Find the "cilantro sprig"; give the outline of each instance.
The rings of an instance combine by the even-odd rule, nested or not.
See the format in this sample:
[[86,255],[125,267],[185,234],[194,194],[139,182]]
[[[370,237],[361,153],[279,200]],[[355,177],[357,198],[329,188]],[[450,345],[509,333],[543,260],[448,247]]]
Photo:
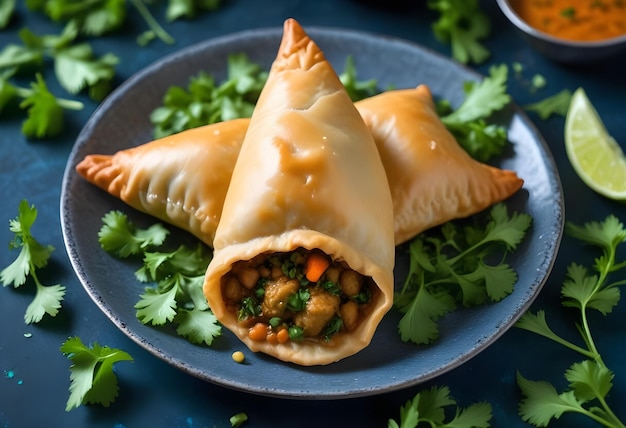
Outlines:
[[16,100],[20,100],[19,107],[27,111],[27,117],[22,124],[22,133],[28,138],[40,138],[57,136],[62,130],[64,122],[64,110],[80,110],[84,107],[82,102],[57,97],[50,92],[41,74],[36,73],[36,81],[31,83],[30,88],[25,88],[14,85],[9,81],[10,73],[0,73],[0,115],[5,107]]
[[490,23],[488,18],[482,11],[477,0],[428,0],[427,4],[430,9],[438,12],[439,16],[432,26],[434,34],[438,40],[451,46],[451,57],[463,63],[481,63],[487,60],[490,56],[489,50],[481,42],[490,35]]
[[474,158],[484,162],[501,153],[506,144],[508,137],[506,127],[486,122],[494,113],[501,110],[510,103],[511,98],[507,92],[508,67],[504,64],[490,67],[489,75],[479,82],[468,81],[464,83],[465,98],[461,105],[455,110],[451,109],[449,103],[445,100],[438,103],[438,111],[442,121],[450,132],[454,135],[459,144]]
[[[268,72],[252,61],[243,52],[228,55],[227,64],[227,76],[225,80],[218,83],[215,78],[203,71],[190,78],[186,88],[175,85],[170,87],[164,95],[162,105],[153,110],[150,119],[154,127],[153,132],[154,138],[160,138],[196,127],[221,121],[251,116],[261,91],[267,78]],[[378,93],[377,80],[359,80],[352,57],[347,57],[344,70],[339,76],[353,102]]]
[[[89,36],[99,36],[119,30],[127,19],[129,4],[133,6],[148,26],[148,30],[138,35],[137,40],[140,45],[144,45],[155,38],[172,45],[176,41],[163,27],[150,11],[144,0],[94,0],[79,2],[72,0],[26,0],[26,6],[33,11],[41,12],[55,22],[68,23],[73,23],[81,34]],[[220,0],[168,0],[165,19],[169,22],[184,18],[190,19],[196,16],[202,11],[209,11],[217,9],[220,4]]]
[[576,263],[569,264],[561,290],[562,306],[574,309],[580,318],[575,326],[581,340],[579,345],[556,333],[548,324],[546,313],[542,309],[534,313],[526,312],[516,324],[516,327],[535,333],[551,340],[583,356],[584,360],[575,362],[565,371],[564,376],[568,383],[567,389],[559,393],[554,385],[544,381],[534,381],[526,379],[521,373],[517,373],[517,381],[524,397],[519,406],[519,412],[523,420],[535,426],[547,426],[552,419],[557,419],[564,413],[575,413],[588,417],[606,427],[615,428],[625,428],[624,423],[620,421],[611,408],[608,401],[614,374],[606,365],[594,340],[591,329],[589,315],[590,311],[597,311],[605,316],[611,313],[620,300],[620,286],[626,285],[626,280],[612,280],[613,275],[626,267],[626,260],[618,260],[617,247],[626,241],[626,230],[617,217],[611,215],[601,222],[589,222],[581,226],[566,222],[566,233],[587,244],[601,249],[602,255],[594,260],[592,269],[596,273],[590,273],[588,268]]
[[154,137],[159,138],[180,132],[187,129],[226,120],[244,117],[250,117],[262,88],[265,83],[268,73],[257,64],[251,62],[244,53],[228,55],[227,66],[227,79],[218,85],[214,77],[203,71],[190,78],[187,88],[176,86],[169,87],[163,99],[163,105],[155,109],[151,114],[150,119],[154,127]]
[[78,30],[75,23],[69,22],[59,35],[38,35],[26,27],[18,32],[23,45],[13,44],[6,45],[0,53],[0,71],[5,72],[13,70],[19,71],[34,67],[41,69],[46,59],[51,59],[54,64],[55,76],[63,88],[72,94],[76,94],[84,89],[88,89],[90,97],[98,102],[108,94],[115,71],[115,67],[119,60],[114,54],[108,53],[100,57],[96,57],[90,44],[86,42],[77,42]]
[[[400,423],[392,419],[388,420],[388,428],[415,428],[419,427],[442,428],[448,427],[467,428],[488,428],[492,417],[491,404],[484,402],[475,403],[465,408],[460,408],[451,396],[448,386],[434,386],[429,389],[418,392],[413,398],[409,400],[400,408]],[[450,420],[446,420],[446,410],[455,405],[455,411],[453,416]]]
[[193,343],[211,345],[216,337],[221,334],[221,326],[209,308],[202,290],[205,272],[212,255],[200,244],[194,249],[182,245],[172,251],[157,251],[163,249],[168,232],[161,224],[157,223],[146,229],[137,228],[123,212],[111,211],[103,216],[103,223],[98,236],[101,247],[109,253],[121,258],[136,256],[142,257],[143,265],[134,274],[141,283],[151,283],[144,290],[135,306],[137,318],[145,325],[161,326],[170,323],[176,324],[176,330],[178,334]]
[[83,404],[100,404],[107,408],[114,402],[118,395],[119,388],[113,365],[120,361],[133,361],[132,357],[124,351],[95,343],[90,347],[84,344],[79,337],[70,337],[61,345],[60,350],[73,363],[70,367],[70,385],[69,390],[70,394],[66,404],[66,412],[76,408]]
[[569,106],[572,94],[569,89],[564,89],[559,92],[536,102],[523,106],[524,110],[535,112],[541,119],[545,120],[554,115],[565,117]]
[[[465,224],[461,222],[448,222],[436,230],[423,233],[410,242],[409,247],[410,258],[408,275],[401,290],[394,298],[394,305],[403,315],[397,326],[402,340],[422,344],[430,344],[438,338],[439,332],[437,321],[445,314],[455,309],[458,303],[468,307],[482,304],[488,301],[498,302],[512,292],[517,276],[512,267],[505,263],[506,254],[516,248],[523,239],[533,219],[526,213],[518,213],[508,214],[506,206],[502,203],[497,203],[490,210],[487,225]],[[498,254],[499,261],[492,262],[493,254]]]
[[56,316],[59,310],[66,291],[65,287],[59,284],[46,286],[42,284],[35,271],[46,266],[54,248],[50,245],[43,245],[36,240],[31,233],[31,229],[37,217],[37,211],[34,205],[29,205],[27,200],[22,200],[19,205],[18,216],[9,222],[10,231],[14,233],[14,237],[9,245],[9,249],[19,249],[20,251],[16,259],[0,272],[0,276],[3,286],[12,285],[17,288],[26,283],[28,277],[31,277],[36,287],[36,293],[34,298],[27,308],[24,317],[24,322],[28,324],[40,322],[44,315]]
[[3,29],[7,27],[15,11],[15,0],[4,0],[0,2],[0,29]]

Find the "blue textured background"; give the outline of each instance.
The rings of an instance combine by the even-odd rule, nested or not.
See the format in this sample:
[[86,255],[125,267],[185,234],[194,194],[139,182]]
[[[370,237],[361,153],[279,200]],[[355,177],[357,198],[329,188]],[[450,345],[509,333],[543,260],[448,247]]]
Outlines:
[[[48,267],[39,274],[43,283],[63,283],[68,289],[61,313],[54,319],[47,317],[38,325],[24,325],[22,316],[33,295],[31,287],[0,289],[0,427],[74,426],[121,427],[228,427],[231,415],[246,411],[250,427],[327,426],[386,426],[388,418],[399,419],[399,408],[418,391],[432,385],[448,385],[461,407],[479,401],[489,401],[493,407],[492,427],[526,427],[516,412],[521,397],[514,378],[518,369],[526,378],[552,381],[560,388],[566,387],[562,374],[580,356],[528,332],[512,328],[501,339],[467,363],[426,384],[392,393],[367,398],[333,401],[297,401],[265,398],[227,390],[184,374],[143,350],[119,331],[91,301],[76,278],[65,253],[59,219],[59,200],[66,159],[81,128],[97,105],[81,96],[87,108],[71,117],[62,136],[50,141],[26,141],[20,132],[22,113],[3,113],[0,119],[0,246],[11,241],[7,220],[15,217],[20,200],[26,198],[40,210],[33,232],[40,242],[56,247]],[[343,27],[402,37],[448,55],[448,47],[436,41],[429,26],[437,16],[420,1],[408,6],[400,2],[361,2],[345,0],[287,1],[229,0],[215,13],[207,13],[192,21],[167,24],[166,29],[176,38],[176,45],[168,46],[157,41],[140,49],[133,40],[144,28],[143,21],[133,12],[121,33],[91,41],[97,55],[112,51],[122,59],[117,69],[117,84],[168,53],[206,39],[246,29],[281,26],[285,17],[295,17],[304,25]],[[615,139],[626,145],[624,58],[602,65],[579,67],[557,65],[535,53],[507,24],[492,0],[481,2],[492,21],[492,35],[486,44],[494,54],[489,62],[475,68],[484,75],[492,64],[520,62],[524,65],[524,80],[510,78],[509,92],[520,106],[567,88],[584,87]],[[88,341],[125,349],[136,361],[117,364],[120,394],[112,407],[86,406],[65,413],[69,382],[69,361],[57,350],[64,340],[75,334]],[[625,205],[605,199],[589,190],[578,178],[567,161],[563,143],[563,118],[542,119],[529,115],[546,139],[557,161],[565,195],[566,220],[579,223],[603,219],[610,212],[626,220]],[[592,328],[607,365],[617,372],[610,401],[621,419],[626,421],[626,370],[622,362],[626,349],[626,302],[607,317],[591,316]],[[559,293],[566,266],[573,261],[588,265],[597,254],[565,236],[554,270],[532,309],[544,308],[554,322],[554,329],[576,339],[573,313],[561,309]],[[18,15],[8,29],[0,32],[0,48],[18,40],[17,32],[26,25],[39,34],[59,34],[61,27],[18,6]],[[580,417],[565,415],[551,427],[596,426]],[[529,80],[535,72],[547,78],[548,86],[534,94],[529,90]],[[0,250],[0,267],[8,265],[17,253]],[[63,93],[51,72],[45,76],[52,93]]]

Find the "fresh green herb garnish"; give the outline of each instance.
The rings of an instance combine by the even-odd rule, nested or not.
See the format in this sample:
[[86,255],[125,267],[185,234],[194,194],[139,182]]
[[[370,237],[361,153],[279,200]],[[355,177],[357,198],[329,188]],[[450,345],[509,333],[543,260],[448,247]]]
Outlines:
[[136,304],[137,317],[142,323],[156,326],[172,323],[177,325],[177,333],[193,343],[211,345],[214,339],[221,334],[221,327],[210,310],[202,290],[205,272],[212,255],[199,244],[195,249],[180,245],[175,251],[155,251],[163,246],[168,231],[161,225],[157,224],[145,229],[136,228],[127,216],[117,211],[112,211],[103,216],[103,225],[98,234],[100,244],[106,251],[122,258],[137,254],[143,258],[143,266],[134,274],[138,280],[145,283],[154,283],[155,286],[147,287]]
[[0,29],[3,29],[7,27],[9,22],[15,11],[15,0],[0,0]]
[[65,287],[58,284],[45,287],[40,281],[36,273],[37,269],[45,267],[54,249],[51,245],[44,246],[37,241],[31,233],[31,229],[37,217],[37,211],[33,204],[29,206],[27,200],[22,200],[19,205],[18,216],[9,222],[10,231],[15,234],[13,240],[9,245],[10,249],[21,249],[18,258],[0,272],[0,279],[5,287],[11,283],[15,289],[24,284],[29,275],[32,279],[36,286],[36,294],[34,299],[27,308],[24,316],[25,324],[38,323],[46,313],[53,317],[57,315],[66,291]]
[[[151,13],[144,0],[92,0],[80,2],[73,0],[27,0],[26,5],[30,10],[43,13],[55,22],[74,23],[81,34],[88,36],[100,36],[120,29],[126,20],[128,13],[128,2],[132,5],[147,24],[149,29],[138,37],[140,46],[153,39],[158,38],[165,43],[172,44],[176,41],[160,24]],[[183,18],[191,19],[195,17],[202,11],[209,11],[217,9],[220,4],[220,0],[168,0],[166,15],[167,22]]]
[[433,30],[437,39],[451,46],[451,57],[463,63],[482,63],[490,57],[490,51],[480,42],[490,34],[490,23],[488,18],[481,10],[477,0],[428,0],[427,4],[430,9],[435,10],[439,13],[439,18],[433,25]]
[[445,386],[441,387],[436,386],[418,393],[400,409],[400,423],[392,419],[388,420],[388,428],[415,428],[419,427],[442,428],[448,427],[463,428],[486,428],[491,426],[489,422],[492,417],[491,405],[485,402],[475,403],[463,409],[457,406],[452,419],[446,422],[446,409],[457,404],[455,400],[451,397],[449,388]]
[[371,96],[375,95],[379,92],[376,79],[372,79],[365,81],[357,79],[357,72],[354,64],[354,60],[352,56],[348,56],[345,63],[344,71],[339,76],[340,80],[344,86],[352,101],[355,102]]
[[238,314],[238,320],[244,320],[249,318],[258,316],[261,312],[261,306],[255,298],[251,297],[246,297],[241,300],[241,302]]
[[0,115],[6,105],[20,98],[19,107],[27,111],[27,117],[22,126],[22,133],[28,138],[35,138],[52,137],[58,135],[63,127],[64,109],[79,110],[83,108],[83,104],[77,101],[58,98],[50,93],[45,82],[40,74],[36,74],[36,81],[32,83],[30,88],[24,88],[15,86],[9,82],[10,72],[0,75]]
[[214,78],[203,71],[191,78],[186,89],[179,86],[173,86],[168,89],[163,100],[163,105],[154,110],[149,118],[154,126],[154,138],[159,138],[174,134],[188,129],[221,121],[244,117],[250,117],[260,92],[264,85],[267,77],[267,72],[262,70],[259,65],[252,63],[244,53],[228,55],[228,65],[227,78],[223,83],[217,84]]
[[306,308],[306,303],[309,299],[311,295],[307,288],[300,288],[297,292],[290,295],[287,300],[287,309],[291,311],[296,312],[302,311]]
[[610,408],[608,401],[614,374],[606,365],[598,349],[591,332],[589,314],[592,309],[606,316],[615,308],[620,299],[620,291],[618,287],[626,284],[626,280],[613,281],[609,278],[618,271],[626,267],[626,261],[618,260],[617,247],[626,240],[626,231],[620,221],[614,216],[610,215],[602,222],[589,222],[582,226],[566,223],[566,233],[587,244],[598,247],[602,250],[602,255],[596,258],[592,267],[596,274],[591,274],[586,267],[573,263],[568,266],[567,275],[561,289],[562,305],[567,308],[574,308],[580,317],[575,327],[583,342],[579,345],[561,336],[552,330],[548,324],[545,311],[541,310],[534,314],[529,312],[525,313],[516,324],[516,327],[527,330],[545,337],[583,356],[584,360],[573,363],[563,374],[568,383],[568,388],[560,393],[548,382],[527,380],[519,372],[516,379],[524,397],[519,406],[519,412],[523,420],[535,426],[547,426],[552,419],[557,419],[564,413],[576,413],[586,416],[606,427],[615,428],[624,428],[625,426]]
[[506,206],[500,202],[491,208],[488,223],[484,225],[470,225],[454,222],[449,222],[438,228],[438,235],[433,230],[419,235],[409,244],[410,262],[408,275],[400,292],[394,297],[394,305],[403,315],[398,326],[401,339],[419,344],[428,344],[437,339],[439,334],[437,320],[455,308],[458,301],[467,307],[483,304],[487,301],[497,302],[511,293],[518,276],[505,261],[505,257],[499,254],[497,263],[489,264],[490,256],[497,250],[513,251],[523,239],[531,223],[531,217],[526,214],[515,213],[509,217]]
[[562,10],[561,9],[560,15],[565,18],[571,19],[575,18],[576,14],[576,9],[573,7],[569,7]]
[[134,255],[140,255],[149,248],[162,245],[165,241],[169,233],[167,229],[160,224],[156,223],[147,229],[139,229],[127,218],[126,214],[119,211],[110,211],[102,217],[103,225],[99,232],[98,236],[100,245],[104,250],[121,258],[125,258]]
[[341,317],[335,315],[327,324],[322,332],[322,339],[327,342],[337,333],[342,329],[343,325],[343,321]]
[[326,280],[322,282],[321,283],[322,288],[330,294],[333,295],[339,296],[343,293],[342,292],[341,286],[337,283],[329,280]]
[[565,116],[567,112],[572,94],[570,90],[565,89],[556,94],[534,103],[524,106],[524,109],[528,111],[533,111],[537,113],[542,120],[548,119],[552,114],[563,116]]
[[504,108],[512,99],[506,92],[507,86],[508,66],[504,65],[494,66],[489,69],[490,74],[480,82],[473,82],[469,81],[464,83],[465,100],[456,110],[452,111],[445,110],[446,105],[439,102],[438,106],[441,120],[455,137],[461,146],[474,158],[483,162],[501,153],[507,142],[507,132],[505,127],[493,124],[488,124],[485,119],[489,118],[494,113]]
[[539,74],[534,74],[531,79],[531,91],[535,91],[539,89],[543,88],[547,85],[547,81],[545,77],[543,75]]
[[117,361],[133,361],[132,357],[127,353],[118,349],[111,348],[94,343],[92,347],[87,346],[77,337],[70,337],[62,345],[59,350],[73,362],[70,368],[70,385],[69,389],[70,395],[66,404],[66,412],[76,408],[83,404],[100,404],[107,408],[118,396],[119,387],[113,366]]
[[6,73],[33,67],[41,67],[44,63],[44,59],[49,58],[54,61],[54,68],[56,77],[62,87],[70,93],[75,94],[87,88],[92,99],[100,101],[108,94],[118,60],[116,56],[110,53],[106,54],[101,57],[95,57],[91,46],[87,43],[75,43],[78,33],[76,25],[71,21],[64,29],[60,35],[48,35],[38,36],[26,27],[19,32],[23,45],[9,44],[0,52],[0,72]]
[[238,427],[248,420],[248,417],[246,413],[239,413],[232,416],[229,421],[230,421],[231,427]]
[[166,19],[169,21],[174,21],[183,18],[190,19],[194,18],[203,11],[212,11],[217,9],[221,5],[221,0],[168,0],[168,3],[166,13]]

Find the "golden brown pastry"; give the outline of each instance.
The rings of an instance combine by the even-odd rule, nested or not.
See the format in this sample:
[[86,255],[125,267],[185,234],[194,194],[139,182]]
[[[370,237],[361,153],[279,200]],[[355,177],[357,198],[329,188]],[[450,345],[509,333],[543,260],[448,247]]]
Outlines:
[[[390,90],[354,104],[374,137],[385,168],[392,195],[394,210],[396,246],[425,230],[451,220],[475,214],[497,202],[507,199],[521,188],[523,181],[512,171],[504,170],[475,161],[458,144],[436,114],[432,96],[426,84],[413,89]],[[249,119],[238,119],[189,130],[111,155],[88,155],[77,167],[77,171],[88,180],[137,209],[190,232],[207,244],[211,246],[234,165],[244,136],[249,124]]]
[[495,203],[507,199],[522,187],[524,181],[515,172],[494,167],[476,161],[460,146],[438,117],[430,89],[424,84],[416,88],[388,91],[356,103],[357,108],[374,137],[390,184],[394,208],[396,245],[404,242],[423,231],[451,220],[465,217],[480,212]]
[[319,48],[294,19],[285,20],[282,42],[253,114],[235,166],[214,240],[214,255],[205,275],[204,293],[215,316],[250,348],[299,365],[319,365],[331,363],[354,354],[368,346],[381,319],[391,306],[393,299],[394,238],[392,201],[384,169],[372,137],[337,76]]
[[237,119],[196,128],[129,149],[119,151],[113,155],[87,155],[76,167],[77,172],[87,180],[136,209],[190,232],[211,247],[233,168],[249,123],[248,119]]

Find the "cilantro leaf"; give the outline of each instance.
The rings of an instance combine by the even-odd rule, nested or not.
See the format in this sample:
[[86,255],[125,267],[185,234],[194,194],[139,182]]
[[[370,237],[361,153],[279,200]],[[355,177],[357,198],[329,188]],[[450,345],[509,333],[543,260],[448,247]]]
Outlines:
[[[436,229],[425,232],[412,240],[409,245],[409,271],[401,291],[394,296],[394,306],[404,314],[398,325],[401,339],[421,344],[427,344],[437,339],[438,334],[437,320],[447,312],[453,310],[459,301],[466,307],[482,304],[488,299],[495,302],[502,299],[512,292],[517,276],[514,270],[504,262],[507,253],[515,249],[522,240],[530,226],[532,218],[526,214],[515,213],[509,216],[505,204],[499,203],[491,207],[486,225],[480,225],[475,217],[473,225],[466,222],[449,222]],[[493,265],[487,262],[492,254],[498,254],[499,263]]]
[[438,326],[436,322],[440,317],[454,309],[455,307],[454,299],[447,293],[432,294],[426,287],[422,286],[416,293],[409,305],[402,307],[398,307],[398,310],[404,314],[398,325],[400,336],[402,341],[406,342],[410,341],[417,344],[429,344],[436,340],[439,336]]
[[155,224],[146,229],[137,229],[133,223],[129,221],[126,215],[119,211],[110,211],[102,218],[103,224],[98,234],[99,243],[104,250],[123,258],[133,255],[141,254],[142,250],[154,246],[160,245],[165,241],[166,237],[169,232],[160,224]]
[[0,69],[20,69],[35,66],[40,66],[43,64],[44,56],[42,50],[38,48],[17,45],[15,44],[7,44],[0,52]]
[[6,28],[15,10],[15,0],[2,0],[0,3],[0,29]]
[[427,4],[428,8],[439,12],[439,17],[432,27],[436,38],[442,42],[450,45],[452,52],[451,57],[463,63],[482,63],[490,57],[490,51],[482,45],[481,41],[490,35],[490,23],[488,18],[481,10],[477,0],[428,0]]
[[560,92],[552,96],[545,98],[542,100],[524,106],[523,108],[528,111],[532,111],[538,114],[541,119],[546,120],[552,115],[556,115],[565,116],[567,112],[572,94],[570,90],[565,89]]
[[359,80],[357,77],[357,72],[354,64],[354,60],[352,56],[348,56],[345,63],[344,70],[339,76],[340,79],[346,90],[353,102],[355,102],[374,95],[378,94],[377,82],[374,78],[366,81]]
[[584,401],[577,399],[573,391],[569,391],[559,394],[551,383],[540,381],[533,381],[525,379],[519,372],[517,375],[517,382],[525,397],[520,403],[519,408],[519,413],[523,420],[536,426],[544,427],[548,425],[551,419],[557,419],[565,412],[572,412],[585,413],[585,409],[581,406]]
[[24,317],[25,323],[29,324],[39,322],[46,313],[52,316],[56,316],[60,308],[66,289],[61,285],[44,286],[37,277],[36,270],[46,266],[54,247],[41,245],[31,234],[31,229],[37,217],[37,211],[33,204],[29,206],[28,201],[24,199],[20,203],[17,217],[9,222],[10,231],[14,233],[14,237],[8,247],[12,249],[20,249],[20,253],[14,261],[0,272],[0,279],[4,286],[11,284],[16,288],[24,284],[29,275],[37,287],[35,297],[26,310]]
[[563,297],[563,306],[570,307],[574,307],[579,309],[590,308],[596,309],[605,315],[611,312],[614,307],[618,304],[620,297],[620,290],[612,286],[600,289],[597,289],[598,279],[597,275],[587,275],[587,269],[580,265],[573,263],[567,268],[567,278],[564,280],[561,292]]
[[562,306],[576,309],[580,317],[580,322],[576,322],[575,329],[582,338],[583,347],[561,337],[549,327],[544,310],[535,314],[525,313],[516,324],[517,327],[539,334],[585,356],[586,360],[572,364],[565,372],[564,377],[569,382],[568,389],[561,393],[557,392],[554,386],[546,382],[534,382],[527,380],[518,374],[518,383],[524,397],[519,406],[519,413],[525,421],[537,426],[547,426],[551,419],[558,418],[565,412],[578,413],[590,418],[604,426],[617,427],[625,426],[611,409],[607,398],[613,385],[613,373],[605,364],[593,338],[588,317],[588,309],[594,309],[605,315],[609,314],[618,303],[620,296],[618,286],[626,284],[626,280],[610,282],[610,276],[626,266],[626,262],[617,260],[617,247],[626,240],[626,230],[621,222],[614,216],[610,215],[603,222],[588,222],[582,226],[566,223],[565,232],[584,243],[599,247],[603,254],[595,260],[593,267],[598,273],[592,276],[584,266],[574,263],[569,264],[561,290]]
[[569,382],[570,388],[574,391],[577,398],[588,401],[598,398],[604,399],[612,388],[613,373],[605,366],[596,362],[589,360],[585,360],[574,364],[565,372],[565,377]]
[[17,88],[8,81],[8,75],[0,75],[0,115],[4,108],[13,100],[18,96],[18,92]]
[[202,289],[206,270],[213,254],[200,244],[193,248],[182,245],[171,251],[166,251],[165,242],[168,231],[158,223],[146,229],[137,229],[124,213],[117,211],[109,211],[103,218],[103,225],[98,233],[101,247],[108,252],[123,258],[132,255],[142,256],[143,264],[134,274],[140,282],[153,284],[146,287],[134,306],[137,318],[144,324],[160,326],[170,323],[177,324],[177,333],[192,343],[210,345],[221,333],[221,326],[210,310]]
[[36,323],[40,321],[46,313],[53,317],[56,316],[59,310],[66,291],[65,287],[59,284],[56,285],[46,286],[36,283],[36,294],[34,300],[30,303],[25,312],[24,319],[26,324]]
[[176,306],[177,308],[176,296],[177,288],[171,287],[168,291],[156,293],[152,288],[147,288],[145,293],[140,296],[140,300],[134,306],[137,310],[136,316],[143,324],[162,325],[173,320],[176,315]]
[[115,67],[120,60],[114,55],[109,53],[99,58],[95,58],[91,47],[88,43],[83,43],[61,49],[56,52],[54,65],[56,76],[62,86],[70,93],[75,94],[79,92],[86,87],[90,88],[90,95],[93,100],[100,101],[108,92],[109,86],[115,74]]
[[484,162],[501,153],[506,144],[508,137],[506,127],[487,123],[486,119],[509,104],[511,97],[506,93],[507,87],[508,66],[503,64],[499,66],[492,66],[489,71],[491,73],[480,82],[465,82],[464,86],[465,98],[463,102],[456,110],[448,109],[447,102],[440,102],[438,107],[441,119],[448,129],[455,137],[460,145],[474,158]]
[[230,417],[229,420],[231,427],[238,427],[248,420],[248,417],[246,413],[239,413]]
[[78,30],[83,34],[93,36],[99,36],[119,28],[126,18],[126,0],[93,0],[86,2],[78,2],[71,0],[27,0],[26,5],[30,10],[41,12],[54,21],[63,23],[72,22],[76,24]]
[[446,422],[446,408],[457,405],[456,401],[450,397],[450,392],[448,387],[440,387],[434,386],[427,390],[420,391],[400,409],[400,425],[394,420],[390,419],[388,422],[388,428],[415,428],[422,422],[426,425],[436,428],[452,427],[461,428],[486,428],[490,426],[489,422],[492,417],[491,406],[487,403],[475,403],[464,409],[456,406],[453,418]]
[[169,21],[173,21],[182,18],[190,19],[195,17],[201,10],[210,11],[216,10],[220,6],[221,0],[168,0],[168,4],[166,12],[166,19]]
[[39,138],[57,136],[63,128],[63,109],[59,104],[55,96],[49,92],[46,84],[41,75],[37,74],[37,81],[31,84],[32,93],[23,100],[20,104],[21,108],[27,109],[28,117],[23,123],[22,128],[22,133],[29,138]]
[[117,361],[133,361],[132,357],[127,353],[118,349],[101,346],[95,342],[91,348],[87,346],[77,337],[70,337],[61,345],[60,350],[73,363],[70,367],[70,393],[65,410],[69,411],[83,404],[89,403],[93,404],[97,403],[107,407],[117,398],[119,388],[113,366]]
[[50,245],[44,246],[37,241],[31,233],[31,228],[35,222],[37,217],[37,210],[33,204],[29,206],[28,201],[24,199],[20,202],[18,210],[18,216],[9,222],[9,230],[14,233],[13,239],[9,245],[10,249],[20,249],[20,253],[14,262],[0,272],[0,277],[4,286],[11,284],[16,288],[25,283],[27,276],[37,268],[41,268],[47,265],[48,259],[55,248]]
[[502,65],[489,67],[489,76],[485,78],[480,82],[468,82],[464,83],[465,100],[457,110],[441,118],[441,119],[447,126],[454,125],[458,125],[476,120],[482,118],[486,118],[494,112],[500,110],[511,101],[511,97],[506,92],[506,87],[508,72],[508,67],[504,64],[500,64]]
[[214,314],[210,311],[195,308],[191,310],[180,310],[175,316],[174,321],[178,326],[176,331],[179,335],[188,339],[191,343],[211,345],[216,337],[221,336],[221,326]]
[[154,137],[158,138],[177,133],[187,129],[226,120],[243,117],[250,117],[260,92],[264,85],[267,77],[267,72],[262,70],[258,64],[251,62],[244,53],[228,55],[227,72],[227,78],[221,84],[217,84],[214,78],[205,72],[201,72],[191,77],[186,89],[179,86],[173,86],[168,89],[163,99],[163,105],[155,109],[151,114],[150,119],[154,126]]

